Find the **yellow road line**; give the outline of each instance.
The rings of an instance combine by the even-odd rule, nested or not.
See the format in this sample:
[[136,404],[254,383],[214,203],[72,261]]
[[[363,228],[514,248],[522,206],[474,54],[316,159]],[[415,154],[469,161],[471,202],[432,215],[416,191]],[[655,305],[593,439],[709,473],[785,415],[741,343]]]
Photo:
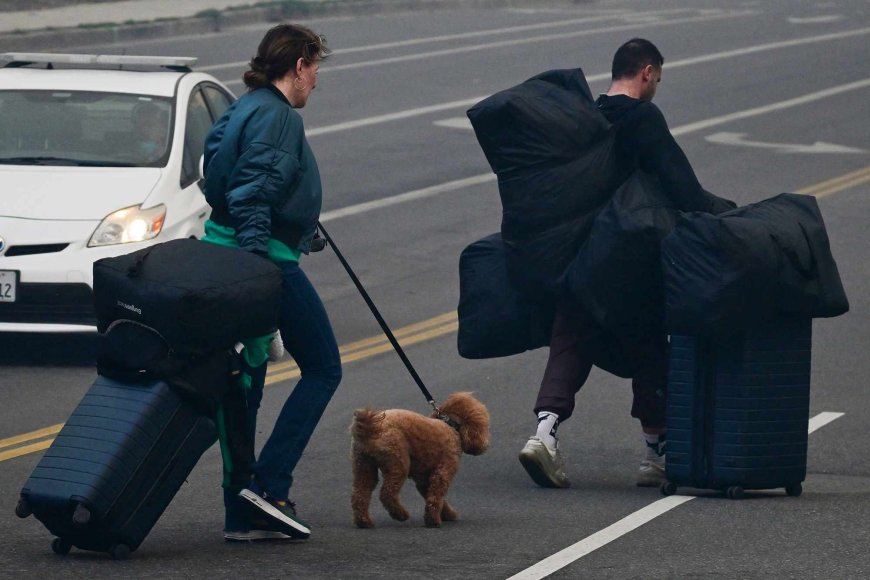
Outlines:
[[22,443],[39,439],[58,433],[63,426],[63,422],[49,427],[44,428],[28,433],[0,440],[0,449],[7,447],[11,447]]
[[[457,320],[457,315],[455,311],[451,311],[424,321],[406,326],[395,330],[394,335],[398,339],[412,335],[449,322]],[[375,336],[345,345],[340,347],[339,352],[343,355],[351,353],[355,351],[367,349],[373,346],[388,343],[388,338],[383,334]],[[295,364],[292,360],[269,366],[269,370],[270,374],[280,372],[288,369],[295,368]]]
[[841,191],[855,187],[863,183],[870,181],[870,166],[862,169],[843,175],[797,191],[800,194],[812,195],[818,198],[825,197]]
[[[408,346],[445,335],[458,330],[457,314],[454,310],[424,321],[397,329],[394,333],[402,346]],[[870,166],[814,185],[797,191],[797,193],[814,196],[818,198],[824,197],[870,182]],[[381,334],[340,347],[341,359],[344,364],[371,357],[390,351],[392,347],[385,335]],[[11,447],[57,434],[64,425],[61,423],[28,433],[0,440],[0,449]],[[291,360],[270,367],[266,383],[268,385],[299,377],[299,367]],[[0,462],[48,448],[54,438],[0,452]]]
[[55,439],[53,438],[43,441],[42,441],[0,453],[0,462],[47,449]]
[[[404,338],[396,338],[402,347],[408,346],[454,332],[458,329],[458,321],[455,320]],[[359,360],[372,357],[393,350],[392,346],[385,337],[384,340],[372,345],[368,348],[346,354],[341,357],[342,365]],[[292,363],[281,372],[270,373],[266,380],[266,384],[269,385],[300,377],[299,367]]]
[[[394,334],[402,346],[409,346],[456,331],[459,326],[455,310],[429,319],[397,329]],[[0,440],[0,449],[11,447],[15,448],[0,452],[0,462],[47,449],[55,438],[40,441],[36,441],[56,434],[64,427],[62,423],[24,434]],[[391,350],[392,346],[384,334],[351,343],[340,348],[343,364],[371,357]],[[299,369],[295,363],[289,361],[270,368],[270,374],[265,382],[268,385],[299,377]],[[18,447],[14,446],[24,443],[31,443]]]

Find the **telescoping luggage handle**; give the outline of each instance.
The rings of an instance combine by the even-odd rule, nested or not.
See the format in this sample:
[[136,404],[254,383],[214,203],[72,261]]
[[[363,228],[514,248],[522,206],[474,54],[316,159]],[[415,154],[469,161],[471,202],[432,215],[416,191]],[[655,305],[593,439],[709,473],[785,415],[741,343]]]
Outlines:
[[347,272],[390,342],[428,402],[438,414],[439,418],[455,428],[458,428],[454,421],[442,413],[435,403],[434,399],[428,390],[379,311],[356,275],[322,224],[318,221],[318,227],[324,238],[335,253],[339,261]]

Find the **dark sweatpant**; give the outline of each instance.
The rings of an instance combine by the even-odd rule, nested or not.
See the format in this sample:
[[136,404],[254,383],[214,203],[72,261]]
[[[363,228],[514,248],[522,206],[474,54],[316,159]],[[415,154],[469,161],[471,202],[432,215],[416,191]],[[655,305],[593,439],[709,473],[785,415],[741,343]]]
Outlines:
[[[593,365],[595,348],[607,339],[604,332],[583,308],[570,302],[562,302],[558,305],[552,331],[549,357],[535,407],[535,413],[546,411],[556,413],[561,423],[572,415],[575,404],[575,396],[587,379]],[[632,380],[633,400],[631,415],[639,420],[644,428],[665,428],[665,399],[666,395],[669,345],[665,336],[623,347],[626,354],[639,364]]]

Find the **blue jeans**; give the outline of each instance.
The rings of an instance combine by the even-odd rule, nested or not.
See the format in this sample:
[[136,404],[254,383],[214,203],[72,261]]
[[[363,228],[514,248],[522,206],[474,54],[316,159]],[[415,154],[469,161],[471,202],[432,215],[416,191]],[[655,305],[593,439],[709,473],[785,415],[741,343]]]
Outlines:
[[[253,478],[259,486],[271,496],[280,499],[287,498],[293,482],[293,471],[341,379],[341,363],[338,348],[328,316],[318,294],[297,262],[285,262],[278,264],[282,271],[283,286],[279,316],[279,327],[285,348],[300,368],[301,377],[284,405],[252,471]],[[254,369],[247,369],[251,374],[252,382],[247,398],[249,428],[255,433],[257,413],[262,399],[266,373],[266,364]],[[227,511],[227,529],[239,529],[235,497],[238,490],[224,491]]]

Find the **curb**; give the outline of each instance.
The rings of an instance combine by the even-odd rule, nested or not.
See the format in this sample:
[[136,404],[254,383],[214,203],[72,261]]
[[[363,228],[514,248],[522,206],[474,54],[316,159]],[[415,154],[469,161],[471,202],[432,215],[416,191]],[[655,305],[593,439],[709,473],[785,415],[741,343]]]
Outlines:
[[219,32],[225,28],[261,23],[276,23],[288,20],[327,16],[356,16],[397,11],[420,11],[443,10],[454,8],[526,8],[546,6],[572,6],[589,3],[595,0],[307,0],[303,2],[273,2],[263,6],[232,8],[199,16],[161,20],[151,22],[43,30],[30,32],[0,33],[0,52],[13,51],[38,51],[42,52],[94,45],[124,43],[168,37],[190,36]]

